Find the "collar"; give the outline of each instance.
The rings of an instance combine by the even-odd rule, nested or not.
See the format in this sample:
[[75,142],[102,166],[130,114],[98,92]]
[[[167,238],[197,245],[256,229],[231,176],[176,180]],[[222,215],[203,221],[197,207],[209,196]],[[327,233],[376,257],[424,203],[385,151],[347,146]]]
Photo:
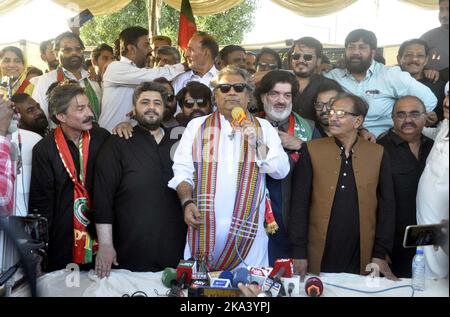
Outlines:
[[[217,68],[216,68],[214,64],[208,71],[208,72],[203,75],[202,77],[204,77],[209,74],[210,75],[213,77],[219,72]],[[190,70],[190,77],[197,76],[201,77],[192,70]]]
[[[401,145],[402,144],[407,144],[408,146],[408,142],[400,137],[394,130],[395,129],[391,128],[388,133],[389,136],[393,143],[397,146]],[[421,135],[421,145],[427,143],[432,140],[422,134]]]
[[[141,133],[150,134],[153,136],[151,133],[151,131],[146,128],[139,125],[138,125],[134,128],[137,128],[137,130],[143,132]],[[159,128],[163,136],[163,140],[165,136],[166,135],[165,130],[161,125]]]
[[[334,138],[336,144],[339,148],[341,152],[342,153],[340,154],[345,153],[345,149],[341,141],[335,137]],[[353,145],[352,146],[352,150],[351,148],[350,154],[353,154],[355,152],[356,146],[358,142],[359,137],[357,137]]]
[[[72,80],[76,80],[74,75],[70,71],[66,69],[62,66],[61,67],[61,68],[65,76],[66,77]],[[83,79],[89,78],[90,75],[89,72],[83,69],[81,69],[81,79],[79,80],[85,80]],[[56,71],[57,73],[57,70]]]
[[137,67],[137,65],[131,60],[124,56],[121,56],[120,61],[121,62],[123,62],[131,65]]

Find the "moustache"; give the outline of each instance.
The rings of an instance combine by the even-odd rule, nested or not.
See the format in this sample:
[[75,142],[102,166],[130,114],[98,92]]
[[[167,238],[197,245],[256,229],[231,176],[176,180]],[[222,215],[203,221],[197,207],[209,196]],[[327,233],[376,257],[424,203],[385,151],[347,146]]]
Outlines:
[[84,120],[83,119],[83,124],[90,123],[93,121],[93,117],[91,117],[93,116],[89,117]]
[[418,67],[422,66],[418,63],[416,62],[412,62],[407,64],[409,66],[414,65]]
[[340,126],[340,124],[334,121],[330,121],[329,124],[330,127],[335,127],[339,128]]
[[401,125],[401,129],[404,129],[408,127],[417,128],[417,125],[415,123],[411,122],[412,123],[405,123]]
[[149,110],[145,112],[144,115],[151,115],[152,114],[158,116],[158,113],[153,110]]

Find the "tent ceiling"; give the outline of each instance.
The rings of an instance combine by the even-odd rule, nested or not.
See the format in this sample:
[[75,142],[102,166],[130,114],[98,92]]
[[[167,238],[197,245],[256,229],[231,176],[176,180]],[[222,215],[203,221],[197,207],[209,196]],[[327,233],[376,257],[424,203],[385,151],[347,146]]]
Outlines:
[[[327,15],[344,8],[359,0],[330,0],[326,1],[306,0],[271,0],[279,5],[291,10],[302,16],[313,17]],[[89,8],[94,15],[103,15],[115,12],[128,4],[131,0],[51,0],[74,11],[80,11]],[[195,15],[199,16],[219,13],[229,9],[239,4],[242,0],[191,0],[191,5]],[[12,10],[32,0],[2,0],[0,3],[0,15]],[[427,9],[434,10],[438,9],[438,0],[399,0]],[[167,4],[179,10],[181,5],[181,0],[162,0]],[[154,1],[162,1],[160,0],[151,0]]]

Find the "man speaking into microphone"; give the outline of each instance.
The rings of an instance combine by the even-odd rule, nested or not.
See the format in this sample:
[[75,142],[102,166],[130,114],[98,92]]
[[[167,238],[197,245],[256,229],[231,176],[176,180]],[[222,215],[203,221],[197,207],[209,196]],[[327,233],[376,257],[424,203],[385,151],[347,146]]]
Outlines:
[[[273,219],[267,197],[265,174],[277,179],[283,179],[289,171],[289,162],[276,131],[266,120],[253,117],[247,110],[252,90],[249,73],[234,66],[228,66],[220,71],[212,82],[217,111],[208,116],[194,119],[187,126],[174,157],[174,177],[169,183],[169,187],[176,189],[184,211],[184,218],[189,228],[184,258],[194,257],[204,268],[216,270],[232,270],[240,266],[252,266],[259,267],[268,265],[267,236],[264,230],[264,222],[271,226]],[[235,110],[233,119],[232,112],[237,107],[243,110]]]

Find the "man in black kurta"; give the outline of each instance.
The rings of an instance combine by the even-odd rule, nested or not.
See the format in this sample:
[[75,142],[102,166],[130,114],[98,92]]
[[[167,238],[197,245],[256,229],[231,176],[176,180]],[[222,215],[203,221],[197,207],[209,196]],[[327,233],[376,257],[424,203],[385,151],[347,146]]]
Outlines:
[[[177,140],[170,139],[170,130],[163,130],[160,126],[164,109],[164,88],[155,83],[144,83],[135,90],[134,109],[138,126],[134,128],[133,137],[127,140],[116,136],[111,136],[102,149],[97,162],[95,180],[97,184],[94,191],[94,215],[99,238],[99,251],[96,264],[97,273],[100,277],[107,276],[112,263],[118,263],[118,267],[134,271],[160,271],[167,267],[175,267],[182,257],[185,244],[186,230],[180,203],[176,192],[166,186],[173,175],[170,151]],[[101,237],[103,231],[99,226],[110,226],[113,241],[108,241]],[[112,247],[108,246],[112,242]]]
[[[61,159],[55,140],[55,131],[52,132],[33,147],[32,170],[30,183],[29,212],[33,214],[39,214],[45,217],[48,222],[49,239],[48,246],[48,263],[47,270],[52,271],[66,268],[67,264],[72,263],[72,257],[74,234],[73,216],[74,196],[74,185]],[[85,185],[88,192],[92,195],[94,168],[96,158],[102,145],[109,135],[109,131],[96,127],[92,127],[92,112],[87,105],[84,110],[85,115],[78,119],[83,122],[81,127],[72,121],[58,123],[61,127],[71,155],[78,174],[80,174],[80,158],[78,145],[73,139],[80,135],[83,129],[88,128],[90,134],[89,155],[85,177]],[[55,92],[49,100],[54,104],[61,105],[61,110],[56,109],[51,111],[65,111],[65,113],[59,113],[58,116],[70,117],[77,116],[80,104],[76,102],[80,95],[73,97],[68,108],[64,110],[64,103],[58,103],[58,99],[63,99],[68,89],[76,94],[78,93],[77,89],[69,88],[73,86],[68,85],[55,88]],[[90,265],[80,267],[89,269]],[[86,99],[85,95],[81,95]]]
[[417,224],[416,217],[416,198],[419,180],[425,167],[426,161],[434,142],[430,139],[422,134],[423,129],[426,121],[426,111],[422,101],[414,97],[408,96],[399,99],[394,106],[393,113],[394,128],[378,140],[378,143],[383,146],[389,154],[394,185],[396,208],[396,218],[395,222],[396,226],[393,250],[391,256],[393,273],[399,277],[410,278],[412,273],[412,260],[416,252],[416,248],[403,248],[404,233],[407,226]]

